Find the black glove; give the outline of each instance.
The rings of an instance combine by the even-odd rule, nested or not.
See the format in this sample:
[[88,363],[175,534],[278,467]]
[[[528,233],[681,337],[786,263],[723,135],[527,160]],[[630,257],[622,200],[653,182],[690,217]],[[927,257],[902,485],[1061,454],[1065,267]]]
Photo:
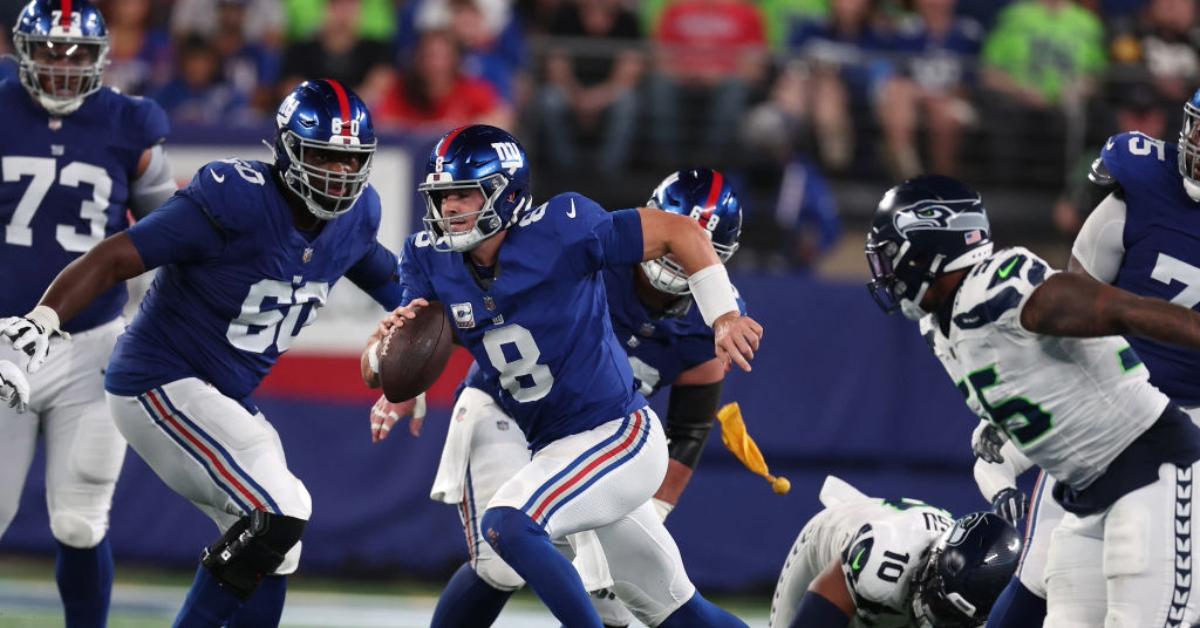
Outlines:
[[991,503],[992,511],[1010,523],[1015,525],[1026,516],[1028,505],[1028,497],[1018,489],[1009,487],[999,491],[993,498]]

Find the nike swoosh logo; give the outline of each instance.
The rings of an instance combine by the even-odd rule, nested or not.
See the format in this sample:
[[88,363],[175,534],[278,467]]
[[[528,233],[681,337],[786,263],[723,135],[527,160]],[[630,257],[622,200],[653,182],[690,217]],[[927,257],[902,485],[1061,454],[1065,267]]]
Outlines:
[[998,274],[1001,279],[1006,279],[1009,275],[1018,262],[1020,258],[1013,258],[1005,267],[1001,268]]
[[854,558],[851,565],[851,569],[854,571],[858,571],[862,568],[861,560],[866,551],[864,547],[864,549],[860,549]]
[[570,202],[571,204],[571,209],[567,212],[567,216],[571,218],[576,218],[576,211],[575,204],[572,198]]
[[214,170],[210,170],[210,173],[213,179],[219,183],[223,183],[225,179],[225,175],[218,175]]

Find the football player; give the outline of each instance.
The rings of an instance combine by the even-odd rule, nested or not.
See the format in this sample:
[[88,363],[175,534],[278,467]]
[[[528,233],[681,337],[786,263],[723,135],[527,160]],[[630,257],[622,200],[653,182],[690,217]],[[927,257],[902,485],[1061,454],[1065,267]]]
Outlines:
[[499,487],[483,513],[474,513],[480,534],[566,625],[598,628],[602,625],[578,573],[551,541],[593,529],[607,559],[616,592],[640,593],[631,611],[651,626],[745,625],[701,598],[687,578],[676,546],[649,501],[661,485],[667,466],[667,448],[661,427],[633,382],[633,373],[608,316],[603,269],[628,267],[668,255],[684,270],[695,305],[705,323],[714,329],[716,356],[724,370],[733,362],[747,370],[761,338],[761,326],[741,314],[733,288],[706,229],[697,219],[651,208],[608,213],[588,198],[568,192],[532,207],[529,169],[523,149],[513,136],[493,127],[478,125],[452,130],[437,144],[427,164],[425,181],[418,187],[427,200],[426,230],[410,237],[400,258],[406,305],[393,315],[393,324],[400,325],[432,300],[440,301],[459,338],[475,358],[488,389],[498,391],[499,408],[523,431],[533,456]]
[[19,413],[25,412],[28,406],[30,391],[28,381],[20,367],[10,361],[0,360],[0,402]]
[[[677,502],[695,467],[717,413],[725,370],[715,356],[713,335],[690,298],[687,274],[669,256],[635,265],[603,269],[611,325],[627,355],[638,389],[647,397],[669,385],[671,393],[665,423],[669,458],[666,476],[652,501],[663,520]],[[497,403],[498,391],[490,391],[479,367],[473,364],[457,400],[431,497],[436,501],[458,506],[468,540],[469,560],[440,597],[433,626],[484,625],[495,619],[477,608],[466,613],[464,600],[499,610],[510,593],[525,584],[479,534],[477,514],[484,509],[501,484],[529,461],[528,442]],[[738,247],[742,218],[741,206],[733,186],[719,170],[695,169],[672,173],[656,187],[646,206],[695,219],[709,232],[721,262],[727,262]],[[633,617],[606,590],[592,592],[605,626],[627,626]],[[385,436],[396,419],[373,411],[376,433]],[[408,405],[390,414],[408,413]],[[583,567],[586,586],[590,568]],[[592,579],[604,582],[602,574]]]
[[[945,511],[916,500],[904,499],[896,501],[868,497],[840,479],[829,476],[822,487],[819,500],[826,507],[807,522],[791,548],[775,590],[769,625],[773,628],[843,628],[848,625],[892,628],[953,626],[958,627],[983,626],[993,602],[1017,567],[1021,545],[1020,536],[1012,525],[993,513],[973,513],[956,521]],[[829,603],[837,607],[841,615],[835,616],[826,608]]]
[[[33,0],[20,12],[12,33],[19,79],[0,83],[0,112],[7,128],[0,141],[0,225],[0,267],[13,278],[0,289],[0,315],[11,316],[30,311],[57,273],[107,237],[126,229],[131,214],[140,219],[168,199],[176,187],[162,149],[169,125],[164,111],[152,101],[126,96],[102,85],[101,76],[108,62],[109,40],[102,14],[87,0]],[[108,414],[100,375],[125,324],[121,314],[128,297],[124,283],[114,283],[64,328],[74,340],[54,339],[54,356],[29,379],[33,394],[26,414],[0,407],[0,536],[15,516],[40,433],[45,443],[46,498],[51,533],[57,542],[56,577],[68,626],[104,626],[112,587],[113,563],[107,534],[112,496],[125,453],[125,442]],[[25,365],[28,356],[0,350],[0,357]]]
[[921,322],[922,332],[966,398],[969,406],[1058,483],[1052,494],[1066,512],[1051,538],[1046,561],[1047,626],[1094,626],[1188,625],[1200,618],[1191,596],[1192,499],[1191,482],[1194,464],[1200,457],[1200,430],[1181,409],[1151,384],[1136,352],[1117,333],[1200,349],[1200,314],[1158,299],[1140,297],[1078,273],[1057,273],[1025,248],[993,252],[986,212],[979,195],[954,179],[925,175],[892,188],[879,203],[867,240],[866,255],[873,278],[868,287],[882,308]]
[[306,488],[288,469],[278,434],[248,397],[275,362],[322,307],[333,284],[344,275],[389,309],[399,305],[396,257],[375,240],[380,218],[379,197],[367,183],[376,142],[369,112],[359,97],[334,80],[302,82],[277,109],[273,163],[229,159],[204,165],[185,189],[125,232],[106,239],[61,273],[30,314],[0,323],[16,349],[29,352],[34,363],[44,360],[51,340],[101,294],[120,281],[160,268],[136,318],[117,343],[104,380],[109,408],[122,435],[165,482],[216,522],[222,535],[207,549],[175,626],[277,626],[289,575],[296,569],[311,502]]
[[[1184,123],[1176,145],[1135,132],[1111,136],[1091,168],[1090,180],[1110,192],[1088,217],[1073,245],[1069,269],[1140,295],[1160,298],[1194,310],[1200,303],[1200,180],[1200,90],[1184,106]],[[1148,369],[1150,381],[1195,419],[1200,418],[1200,385],[1194,375],[1200,368],[1200,352],[1133,336],[1127,340]],[[1041,579],[1044,553],[1032,550],[1020,570],[1021,582],[1014,581],[992,620],[1002,626],[1030,626],[1044,613],[1045,586]],[[1054,481],[1043,476],[1038,480],[1040,499],[1035,502],[1036,522],[1029,523],[1043,538],[1034,539],[1029,545],[1043,547],[1063,511],[1048,497]],[[1012,481],[1001,465],[997,477],[1007,483]],[[990,466],[986,462],[977,465],[980,469]]]

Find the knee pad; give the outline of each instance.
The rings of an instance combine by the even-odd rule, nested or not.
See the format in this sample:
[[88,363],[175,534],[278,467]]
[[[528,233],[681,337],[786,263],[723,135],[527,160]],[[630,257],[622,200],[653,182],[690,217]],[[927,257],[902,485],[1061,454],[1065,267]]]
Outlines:
[[495,589],[503,591],[514,591],[524,586],[525,582],[512,568],[497,555],[480,556],[472,566],[479,578]]
[[263,577],[275,571],[283,562],[287,554],[300,540],[306,524],[305,520],[255,510],[234,523],[217,542],[205,549],[201,563],[223,584],[242,600],[248,599]]
[[481,521],[483,536],[500,557],[507,560],[509,543],[518,541],[527,537],[540,535],[548,537],[547,533],[526,514],[518,509],[510,507],[497,507],[486,510]]
[[102,541],[107,531],[107,521],[94,522],[76,513],[70,512],[56,512],[50,514],[50,526],[53,537],[63,544],[76,549],[88,549],[94,547]]

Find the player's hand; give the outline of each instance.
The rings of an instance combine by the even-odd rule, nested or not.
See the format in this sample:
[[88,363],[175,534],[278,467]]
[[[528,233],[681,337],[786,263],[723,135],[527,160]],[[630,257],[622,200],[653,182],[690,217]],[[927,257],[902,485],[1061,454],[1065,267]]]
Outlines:
[[377,443],[387,438],[395,423],[407,415],[412,417],[409,426],[409,431],[412,436],[419,437],[427,409],[424,392],[413,399],[397,403],[391,403],[382,395],[372,408],[370,416],[372,443]]
[[[42,366],[48,356],[50,339],[57,335],[67,337],[66,333],[58,329],[56,320],[53,325],[44,320],[39,320],[38,309],[48,309],[41,306],[24,317],[9,317],[0,319],[0,337],[9,341],[14,349],[29,356],[29,360],[26,365],[27,372],[34,373]],[[57,314],[52,316],[57,320]]]
[[7,361],[0,361],[0,403],[6,403],[9,407],[14,408],[19,412],[23,412],[27,409],[30,395],[30,388],[28,382],[20,368],[16,365]]
[[996,464],[1005,462],[1000,450],[1007,441],[1007,437],[991,424],[982,422],[975,429],[972,435],[972,450],[977,457],[989,463]]
[[1002,490],[995,495],[992,500],[992,511],[1015,526],[1026,515],[1028,506],[1028,497],[1018,489],[1010,487]]
[[409,304],[397,308],[381,321],[375,331],[369,339],[368,344],[381,340],[393,328],[403,327],[406,321],[415,318],[418,311],[425,307],[429,306],[428,301],[422,298],[413,299]]
[[741,369],[747,372],[752,371],[750,363],[759,347],[763,332],[762,326],[748,316],[743,316],[736,312],[729,312],[717,318],[713,325],[715,340],[716,356],[721,359],[727,372],[735,362]]

